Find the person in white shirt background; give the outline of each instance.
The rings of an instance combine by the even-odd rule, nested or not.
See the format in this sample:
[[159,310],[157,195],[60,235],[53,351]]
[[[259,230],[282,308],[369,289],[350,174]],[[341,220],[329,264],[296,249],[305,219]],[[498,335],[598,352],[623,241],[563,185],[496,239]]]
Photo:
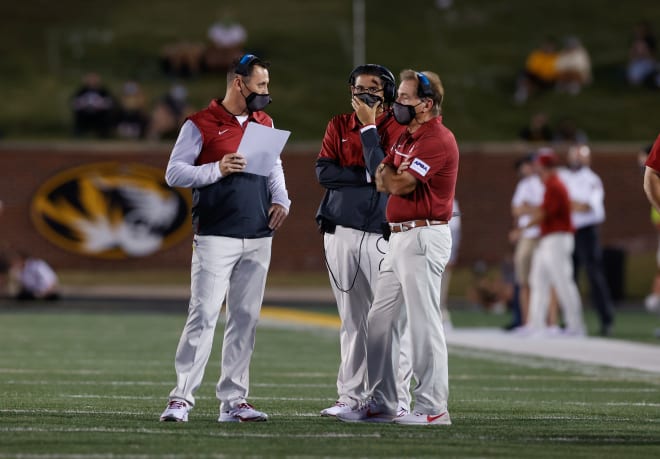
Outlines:
[[561,179],[565,184],[569,192],[572,208],[572,222],[575,228],[574,275],[577,282],[581,268],[585,268],[589,285],[591,303],[598,314],[600,322],[600,334],[604,336],[610,335],[614,320],[614,310],[609,288],[604,274],[599,229],[601,224],[605,221],[604,190],[601,179],[591,168],[591,149],[586,145],[574,145],[568,148],[567,161],[568,168],[560,170],[559,174]]
[[540,227],[536,225],[526,228],[531,218],[530,210],[538,208],[542,204],[545,188],[540,178],[535,172],[533,167],[534,153],[530,153],[516,162],[516,169],[520,178],[513,195],[511,203],[511,211],[517,228],[524,228],[520,233],[514,230],[511,234],[519,235],[518,239],[512,239],[511,242],[515,243],[514,260],[514,268],[516,279],[519,289],[519,295],[520,315],[519,320],[514,319],[512,328],[525,325],[527,321],[530,291],[529,286],[529,277],[532,258],[540,237]]

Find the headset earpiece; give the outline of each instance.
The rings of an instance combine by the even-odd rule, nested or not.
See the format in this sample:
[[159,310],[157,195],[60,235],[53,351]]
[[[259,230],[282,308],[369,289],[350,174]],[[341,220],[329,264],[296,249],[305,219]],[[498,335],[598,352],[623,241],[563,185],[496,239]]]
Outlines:
[[235,73],[239,75],[245,76],[249,76],[250,66],[256,61],[260,60],[258,57],[252,54],[246,54],[241,57],[236,66]]
[[427,76],[420,72],[415,72],[418,80],[418,96],[421,98],[432,98],[436,95],[429,80]]

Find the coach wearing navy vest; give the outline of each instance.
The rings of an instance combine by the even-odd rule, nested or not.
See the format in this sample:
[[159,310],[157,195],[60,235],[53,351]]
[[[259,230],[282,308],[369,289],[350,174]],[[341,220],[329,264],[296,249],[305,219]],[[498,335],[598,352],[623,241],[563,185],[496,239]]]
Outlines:
[[177,382],[170,394],[168,404],[159,420],[185,422],[195,403],[194,395],[201,383],[212,347],[214,333],[222,303],[226,300],[226,322],[222,352],[221,375],[215,392],[220,402],[219,422],[266,421],[268,416],[247,403],[249,384],[249,367],[254,347],[256,327],[260,312],[270,260],[272,236],[287,216],[290,204],[281,162],[279,158],[268,177],[243,172],[247,161],[237,150],[248,122],[254,122],[273,128],[273,121],[263,110],[271,101],[268,91],[269,78],[268,63],[253,55],[248,54],[241,57],[228,72],[226,93],[223,99],[213,100],[207,108],[189,117],[183,125],[171,154],[166,173],[167,185],[192,189],[193,197],[192,215],[194,232],[191,277],[191,294],[188,317],[177,348],[175,363]]

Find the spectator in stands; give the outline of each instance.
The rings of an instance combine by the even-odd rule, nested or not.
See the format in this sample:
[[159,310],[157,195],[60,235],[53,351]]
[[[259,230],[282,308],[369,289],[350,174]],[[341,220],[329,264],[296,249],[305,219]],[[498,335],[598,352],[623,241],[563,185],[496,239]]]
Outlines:
[[148,140],[156,140],[175,137],[185,118],[194,111],[187,101],[187,90],[183,85],[175,84],[170,89],[157,103],[151,115],[147,135]]
[[573,144],[584,144],[588,143],[588,137],[585,131],[577,126],[575,119],[567,116],[561,119],[557,125],[553,141],[556,143]]
[[145,111],[145,97],[140,85],[134,81],[128,81],[124,84],[120,100],[120,111],[117,126],[117,133],[120,138],[129,139],[139,139],[144,137],[148,120],[148,116]]
[[583,87],[591,83],[592,79],[591,62],[589,54],[578,38],[573,36],[568,36],[564,42],[563,47],[560,51],[556,61],[557,80],[556,89],[560,92],[565,92],[569,94],[576,95],[581,91]]
[[187,78],[196,76],[201,73],[205,46],[203,42],[198,42],[186,40],[176,42],[167,44],[162,49],[160,55],[160,61],[163,71],[168,75],[175,78]]
[[548,142],[552,140],[554,136],[554,134],[549,122],[548,116],[543,112],[537,112],[532,115],[528,124],[522,128],[519,134],[520,139],[530,142]]
[[546,37],[541,44],[528,55],[523,72],[517,79],[514,100],[517,104],[524,104],[530,96],[537,92],[553,88],[556,82],[557,78],[556,62],[559,54],[558,53],[556,43],[554,37]]
[[660,71],[657,52],[657,40],[649,22],[645,21],[639,21],[633,29],[633,35],[629,49],[626,71],[626,78],[628,83],[634,86],[639,86],[644,85],[655,88],[660,87]]
[[115,123],[115,117],[117,106],[115,99],[107,88],[103,85],[101,77],[98,73],[91,72],[84,75],[82,85],[75,93],[72,98],[71,103],[74,119],[74,135],[79,136],[90,134],[103,138],[107,138],[112,134]]
[[644,20],[639,22],[634,26],[633,31],[633,41],[639,39],[645,42],[646,45],[653,55],[657,57],[657,39],[650,22]]
[[231,13],[226,13],[222,19],[214,23],[209,27],[207,36],[208,42],[203,55],[203,63],[205,70],[210,72],[225,73],[233,61],[244,54],[244,48],[247,38],[247,32],[243,26],[232,17]]
[[59,283],[57,275],[50,265],[42,259],[34,257],[23,251],[16,251],[11,258],[11,267],[10,275],[15,283],[18,285],[18,292],[15,297],[19,300],[31,300],[40,299],[53,301],[60,299]]

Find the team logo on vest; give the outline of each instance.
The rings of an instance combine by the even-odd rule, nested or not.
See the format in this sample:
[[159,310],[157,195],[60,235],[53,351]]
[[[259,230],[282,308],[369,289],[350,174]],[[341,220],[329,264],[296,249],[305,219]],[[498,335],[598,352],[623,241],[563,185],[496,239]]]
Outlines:
[[430,169],[429,165],[423,161],[418,158],[415,158],[409,168],[418,173],[422,176],[426,175]]
[[40,233],[55,245],[72,252],[100,258],[117,259],[146,256],[173,245],[190,233],[190,198],[171,188],[164,182],[162,170],[139,164],[123,164],[112,162],[90,164],[61,172],[44,183],[35,194],[31,207],[32,220]]

